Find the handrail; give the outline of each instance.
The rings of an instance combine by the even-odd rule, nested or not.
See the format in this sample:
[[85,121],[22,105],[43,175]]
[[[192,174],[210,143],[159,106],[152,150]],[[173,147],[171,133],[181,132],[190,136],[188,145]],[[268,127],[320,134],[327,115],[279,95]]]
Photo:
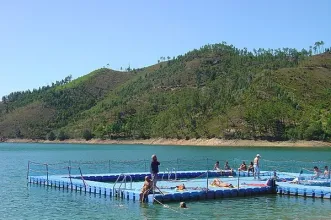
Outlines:
[[49,173],[48,164],[44,165],[46,166],[46,171],[47,181],[47,185],[49,181]]
[[167,170],[168,172],[168,180],[169,178],[169,169],[167,167],[162,176],[162,182],[164,180],[164,176]]
[[132,177],[130,176],[131,175],[127,175],[123,173],[119,175],[115,182],[113,186],[113,195],[115,195],[115,187],[118,182],[123,175],[123,178],[120,185],[119,184],[118,190],[120,190],[123,183],[125,184],[125,190],[126,188],[126,178],[129,176],[130,178],[130,189],[132,189]]
[[71,187],[73,186],[72,181],[71,172],[71,168],[72,167],[68,166],[68,172],[70,181]]
[[83,181],[84,187],[88,186],[87,185],[82,174],[81,168],[79,166],[79,169],[82,181]]
[[30,161],[28,161],[28,166],[27,173],[27,177],[26,177],[28,181],[29,176],[30,166]]
[[172,171],[174,171],[175,180],[177,180],[177,172],[175,168],[173,168]]
[[123,184],[124,181],[125,186],[124,186],[126,190],[126,182],[127,184],[126,179],[128,176],[130,177],[130,189],[132,189],[132,177],[129,175],[125,175],[124,176],[120,185],[119,188],[120,189],[122,184]]

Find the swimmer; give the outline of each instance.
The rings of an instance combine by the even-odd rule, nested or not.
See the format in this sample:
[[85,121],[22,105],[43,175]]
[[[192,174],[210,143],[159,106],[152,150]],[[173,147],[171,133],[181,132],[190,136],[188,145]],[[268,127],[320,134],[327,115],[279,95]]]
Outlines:
[[180,208],[187,208],[186,203],[184,202],[180,202]]

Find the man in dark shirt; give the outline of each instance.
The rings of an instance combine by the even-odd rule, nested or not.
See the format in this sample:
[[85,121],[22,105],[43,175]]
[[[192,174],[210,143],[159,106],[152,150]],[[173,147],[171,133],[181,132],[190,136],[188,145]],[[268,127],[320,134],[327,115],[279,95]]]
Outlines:
[[153,191],[156,186],[157,178],[159,170],[158,166],[160,165],[160,162],[157,161],[157,159],[156,155],[152,155],[151,167],[150,168],[151,176],[153,184]]

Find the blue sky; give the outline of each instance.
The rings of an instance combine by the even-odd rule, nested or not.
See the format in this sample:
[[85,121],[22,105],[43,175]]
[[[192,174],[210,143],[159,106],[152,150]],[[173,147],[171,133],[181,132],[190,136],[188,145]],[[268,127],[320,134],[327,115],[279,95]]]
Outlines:
[[148,0],[132,1],[124,0],[119,1],[111,0],[58,0],[54,1],[36,0],[0,0],[0,97],[7,95],[11,92],[36,88],[62,79],[71,74],[75,78],[82,76],[109,63],[111,68],[116,69],[130,65],[134,68],[148,66],[156,63],[160,56],[177,56],[204,45],[225,41],[239,48],[274,48],[291,47],[299,49],[306,48],[318,41],[323,40],[329,48],[331,41],[331,4],[329,0],[279,0],[275,1],[263,0],[243,0],[233,1],[217,0],[213,1],[177,0]]

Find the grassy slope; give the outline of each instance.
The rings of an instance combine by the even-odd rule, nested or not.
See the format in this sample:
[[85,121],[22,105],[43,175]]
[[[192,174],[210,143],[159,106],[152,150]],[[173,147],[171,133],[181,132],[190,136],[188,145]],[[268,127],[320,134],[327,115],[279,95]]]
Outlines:
[[[37,100],[37,101],[22,107],[16,109],[7,114],[1,114],[0,121],[0,133],[4,136],[14,137],[18,130],[26,137],[33,138],[33,136],[40,134],[45,137],[47,133],[54,129],[50,126],[45,126],[45,124],[53,120],[57,113],[56,109],[53,107],[45,106],[45,103],[41,100]],[[53,88],[57,91],[62,90],[80,90],[82,94],[80,97],[83,102],[86,96],[93,96],[96,100],[100,99],[105,95],[135,75],[132,73],[115,71],[103,68],[102,68],[75,80],[65,85]],[[80,112],[76,112],[77,115]],[[30,130],[34,130],[34,133]]]
[[53,119],[55,115],[54,109],[47,108],[43,106],[40,102],[36,102],[15,110],[9,114],[4,117],[0,124],[0,131],[2,135],[8,137],[19,136],[18,134],[24,135],[28,133],[32,135],[29,137],[33,139],[40,136],[45,136],[51,129],[45,126],[46,123]]

